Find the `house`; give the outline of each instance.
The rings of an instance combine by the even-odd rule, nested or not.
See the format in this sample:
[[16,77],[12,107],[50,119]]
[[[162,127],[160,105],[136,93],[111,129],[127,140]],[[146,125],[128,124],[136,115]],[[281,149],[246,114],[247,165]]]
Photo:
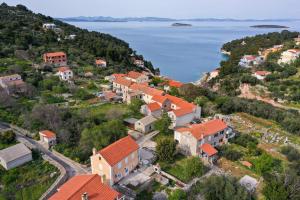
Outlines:
[[262,56],[265,61],[270,53],[274,53],[280,51],[283,47],[283,45],[275,45],[271,48],[266,49],[262,50],[261,50],[258,52],[260,56]]
[[58,69],[58,73],[60,80],[67,81],[71,80],[73,77],[73,72],[70,68],[65,66],[66,67],[61,67]]
[[97,152],[94,148],[93,150],[93,154],[90,159],[91,163],[92,174],[96,174],[100,175],[104,183],[111,185],[113,185],[119,181],[124,177],[125,177],[138,166],[139,160],[139,146],[129,135],[117,141],[101,150]]
[[93,174],[95,175],[78,175],[74,177],[73,177],[61,186],[54,195],[49,198],[49,200],[124,200],[125,196],[118,192],[114,190],[114,189],[107,185],[102,183],[101,177],[99,175]]
[[101,59],[96,59],[95,63],[97,67],[107,67],[107,62],[105,60]]
[[168,115],[171,119],[172,120],[172,124],[171,126],[172,128],[180,126],[183,126],[190,123],[191,122],[195,119],[200,119],[201,115],[201,109],[199,106],[192,103],[190,103],[180,98],[170,95],[166,94],[168,95],[164,95],[171,101],[171,107],[170,105],[171,110],[169,112],[168,110]]
[[150,132],[154,131],[154,124],[156,120],[157,122],[157,119],[151,115],[149,115],[135,122],[135,130],[145,134]]
[[58,27],[53,23],[44,23],[42,27],[43,27],[44,30],[53,30]]
[[114,81],[118,78],[123,77],[126,75],[124,74],[113,74],[109,76],[104,77],[106,78],[104,79],[110,82],[113,82]]
[[179,88],[184,84],[178,81],[172,80],[168,80],[164,86],[164,90],[166,91],[170,91],[170,89],[174,87],[175,88]]
[[264,80],[265,79],[267,75],[271,74],[271,72],[265,71],[257,71],[252,75],[255,77],[259,80]]
[[47,130],[43,130],[45,131],[41,131],[39,132],[40,140],[43,144],[44,144],[49,148],[50,148],[55,145],[56,145],[56,134],[54,132]]
[[127,118],[123,120],[124,124],[131,129],[134,129],[135,127],[135,122],[136,122],[139,120],[135,118]]
[[9,94],[14,93],[21,92],[25,91],[26,87],[26,85],[23,81],[20,75],[16,74],[14,74],[12,75],[4,76],[0,77],[0,87],[2,87],[8,95]]
[[134,71],[130,71],[125,77],[129,80],[136,83],[144,83],[149,81],[149,80],[148,76],[142,73]]
[[250,176],[246,175],[239,180],[239,184],[246,188],[247,190],[248,191],[252,193],[254,193],[258,185],[258,181],[254,178]]
[[111,91],[104,91],[103,93],[103,97],[105,101],[109,102],[118,101],[122,101],[122,97],[119,96],[115,93]]
[[45,53],[43,56],[44,63],[56,65],[54,66],[62,66],[67,65],[67,55],[63,52],[52,52],[50,53]]
[[233,137],[234,135],[231,128],[229,128],[225,122],[219,119],[215,119],[199,124],[188,125],[184,127],[182,127],[175,129],[174,137],[178,144],[180,150],[183,154],[188,155],[198,156],[202,158],[202,159],[211,163],[215,161],[217,157],[217,150],[214,148],[228,142],[228,139]]
[[147,104],[141,106],[141,113],[144,115],[151,115],[157,118],[159,118],[162,114],[162,109],[159,103],[155,102]]
[[32,153],[24,144],[20,143],[2,150],[0,150],[0,164],[7,170],[17,167],[24,164],[25,163],[32,161]]
[[67,40],[73,40],[77,37],[76,36],[75,34],[71,34],[67,36],[65,36],[66,41]]
[[286,64],[290,64],[296,60],[300,55],[300,50],[298,49],[290,49],[286,51],[285,51],[281,54],[281,58],[278,60],[278,64],[282,65]]
[[263,61],[263,57],[259,56],[250,55],[246,55],[242,57],[239,63],[239,66],[247,68],[261,64]]
[[124,96],[129,92],[129,88],[132,84],[132,81],[129,80],[123,77],[117,77],[113,82],[113,91],[117,93],[118,94],[122,94]]
[[144,62],[143,60],[134,58],[133,59],[134,66],[135,65],[139,67],[144,68],[145,67]]

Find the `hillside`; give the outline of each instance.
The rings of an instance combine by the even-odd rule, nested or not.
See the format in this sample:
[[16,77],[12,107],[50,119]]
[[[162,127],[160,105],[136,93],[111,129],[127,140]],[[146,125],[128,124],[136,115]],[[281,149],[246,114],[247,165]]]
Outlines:
[[[134,65],[130,59],[130,55],[134,53],[127,43],[121,40],[106,34],[84,30],[52,18],[51,17],[33,13],[24,6],[20,5],[13,7],[6,5],[4,2],[0,7],[0,58],[10,57],[14,57],[16,50],[25,50],[22,55],[36,63],[40,63],[41,61],[42,54],[49,51],[64,51],[67,53],[69,60],[69,64],[76,66],[93,65],[96,57],[105,58],[109,64],[109,68],[101,72],[101,73],[105,75],[112,72],[123,72],[139,68]],[[42,27],[43,23],[55,23],[62,31],[58,33],[51,31],[44,31]],[[150,70],[154,71],[151,63],[149,62],[144,63]],[[75,40],[64,39],[70,35],[76,35]],[[140,59],[142,56],[137,55]]]

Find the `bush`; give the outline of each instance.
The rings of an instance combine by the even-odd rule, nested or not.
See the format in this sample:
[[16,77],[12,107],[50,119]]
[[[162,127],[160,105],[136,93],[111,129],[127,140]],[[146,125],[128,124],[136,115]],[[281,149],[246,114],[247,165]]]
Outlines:
[[16,142],[16,136],[14,132],[12,131],[7,131],[3,133],[0,133],[0,142],[6,144],[10,144]]
[[285,156],[286,154],[287,159],[291,162],[292,162],[296,161],[294,162],[300,161],[300,154],[298,150],[291,146],[285,146],[281,148],[281,154],[282,152]]
[[243,155],[244,154],[240,152],[236,150],[235,150],[231,147],[228,145],[224,145],[218,148],[220,155],[221,156],[225,157],[227,159],[232,161],[236,161],[240,159]]
[[182,191],[184,190],[177,189],[175,190],[168,196],[168,200],[187,200],[187,196],[186,192]]
[[235,136],[235,137],[230,140],[230,142],[240,145],[246,148],[251,146],[252,147],[257,145],[258,143],[258,139],[251,136],[247,134],[242,134],[240,133]]

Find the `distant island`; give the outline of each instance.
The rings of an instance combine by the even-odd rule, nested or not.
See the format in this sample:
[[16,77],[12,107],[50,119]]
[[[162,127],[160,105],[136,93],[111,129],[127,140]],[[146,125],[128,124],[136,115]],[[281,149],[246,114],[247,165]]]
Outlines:
[[177,27],[188,27],[193,26],[191,24],[181,23],[173,23],[172,26]]
[[289,27],[281,25],[254,25],[249,27],[253,28],[289,28]]

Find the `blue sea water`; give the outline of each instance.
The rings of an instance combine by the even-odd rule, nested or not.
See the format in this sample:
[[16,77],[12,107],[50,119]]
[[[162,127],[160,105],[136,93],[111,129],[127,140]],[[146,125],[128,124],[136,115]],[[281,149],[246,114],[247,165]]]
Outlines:
[[220,62],[225,57],[219,52],[223,44],[229,41],[247,36],[252,36],[258,34],[277,31],[281,31],[283,29],[263,29],[251,28],[250,25],[269,24],[284,25],[290,27],[290,31],[300,31],[300,21],[295,21],[291,22],[216,22],[185,22],[192,24],[192,27],[171,27],[172,22],[67,22],[78,27],[113,35],[129,43],[132,48],[152,62],[154,66],[160,68],[161,74],[183,82],[192,82],[197,80],[206,72],[208,72],[218,67]]

